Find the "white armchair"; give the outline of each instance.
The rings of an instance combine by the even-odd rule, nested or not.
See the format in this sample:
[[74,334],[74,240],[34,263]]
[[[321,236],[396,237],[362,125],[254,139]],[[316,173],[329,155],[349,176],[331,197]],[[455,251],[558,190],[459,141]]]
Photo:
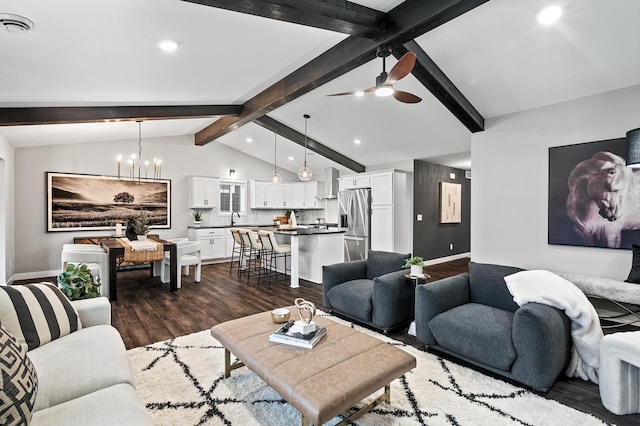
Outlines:
[[[198,283],[201,281],[201,243],[198,241],[190,241],[186,238],[178,238],[176,239],[170,239],[169,241],[176,243],[177,261],[177,268],[182,273],[178,273],[177,282],[177,287],[181,289],[181,275],[189,276],[189,266],[195,265],[195,272],[194,281]],[[170,281],[170,255],[166,253],[161,262],[161,279],[164,284]]]
[[64,271],[69,263],[76,264],[86,264],[95,280],[99,276],[101,283],[100,290],[100,294],[108,298],[110,289],[109,280],[109,257],[107,252],[99,245],[87,244],[64,244],[61,255],[61,271]]

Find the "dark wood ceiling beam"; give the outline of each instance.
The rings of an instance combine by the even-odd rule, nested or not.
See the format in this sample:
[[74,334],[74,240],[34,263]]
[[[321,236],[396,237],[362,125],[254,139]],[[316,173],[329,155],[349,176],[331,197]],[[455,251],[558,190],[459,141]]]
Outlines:
[[395,57],[399,59],[403,55],[410,51],[416,54],[416,64],[412,73],[449,111],[472,132],[484,131],[484,118],[449,79],[442,71],[415,41],[411,40],[398,47],[394,48],[393,53]]
[[244,104],[244,111],[239,117],[225,118],[218,120],[196,134],[195,139],[196,145],[204,145],[236,129],[245,124],[263,116],[275,109],[307,93],[343,74],[375,58],[376,43],[369,39],[351,36],[317,57],[255,96]]
[[[366,167],[311,138],[307,136],[307,149],[356,172],[364,172]],[[255,123],[267,129],[276,133],[281,136],[302,146],[305,146],[305,135],[266,115],[265,115],[254,120]]]
[[85,107],[39,107],[17,108],[0,108],[0,126],[60,124],[114,121],[153,120],[158,119],[177,119],[196,118],[216,116],[238,116],[244,108],[240,105],[184,105],[182,106],[107,106]]
[[273,19],[313,27],[320,28],[351,35],[357,35],[365,37],[376,37],[382,34],[387,28],[386,15],[382,12],[354,3],[342,0],[182,0],[188,2]]
[[204,145],[226,134],[247,123],[256,119],[375,58],[377,47],[384,44],[400,45],[488,1],[489,0],[443,0],[437,1],[407,0],[389,12],[389,16],[394,25],[392,29],[374,40],[361,37],[351,36],[255,96],[244,104],[244,112],[236,119],[221,119],[195,134],[195,144]]

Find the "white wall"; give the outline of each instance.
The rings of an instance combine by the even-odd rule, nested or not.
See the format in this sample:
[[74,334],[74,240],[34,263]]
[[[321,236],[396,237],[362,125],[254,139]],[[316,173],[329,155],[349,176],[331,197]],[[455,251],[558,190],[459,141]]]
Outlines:
[[545,269],[626,280],[631,264],[631,251],[627,250],[547,245],[548,147],[625,137],[626,131],[640,126],[640,85],[624,89],[486,120],[486,131],[472,134],[472,222],[471,241],[472,257],[474,261]]
[[14,148],[0,134],[0,284],[10,283],[14,274],[15,250],[15,216],[13,207],[15,203],[14,192]]
[[[137,152],[137,140],[125,140],[24,148],[15,148],[15,271],[25,277],[40,271],[57,271],[60,266],[60,254],[63,243],[71,243],[75,236],[90,235],[109,235],[108,231],[68,232],[46,232],[46,191],[45,172],[65,172],[116,176],[116,155],[121,152],[126,158],[131,152]],[[193,221],[188,207],[190,175],[221,177],[227,177],[230,167],[236,170],[235,179],[247,180],[251,179],[268,180],[274,168],[271,163],[262,161],[220,144],[213,142],[202,147],[195,146],[192,136],[171,137],[143,139],[142,159],[163,158],[163,178],[172,179],[172,212],[171,229],[154,230],[163,238],[187,237],[187,226]],[[276,212],[249,211],[249,216],[242,218],[242,223],[270,223]],[[227,224],[230,217],[219,217],[215,213],[208,216],[209,224]],[[297,180],[297,175],[280,169],[284,180],[291,181]]]

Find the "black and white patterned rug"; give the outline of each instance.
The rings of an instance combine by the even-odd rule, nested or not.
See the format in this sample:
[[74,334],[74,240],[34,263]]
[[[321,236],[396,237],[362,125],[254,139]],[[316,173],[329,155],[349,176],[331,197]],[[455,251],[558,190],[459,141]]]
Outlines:
[[[230,379],[224,379],[224,348],[211,335],[209,329],[200,332],[130,350],[129,354],[138,382],[137,389],[157,425],[300,425],[300,414],[246,367],[232,371]],[[377,333],[355,326],[359,330],[405,350],[417,359],[417,367],[392,383],[391,405],[382,404],[356,421],[357,425],[520,425],[604,425],[601,420],[526,390],[408,346]],[[342,419],[339,415],[327,424],[334,425]],[[331,316],[327,316],[341,323],[350,324]]]

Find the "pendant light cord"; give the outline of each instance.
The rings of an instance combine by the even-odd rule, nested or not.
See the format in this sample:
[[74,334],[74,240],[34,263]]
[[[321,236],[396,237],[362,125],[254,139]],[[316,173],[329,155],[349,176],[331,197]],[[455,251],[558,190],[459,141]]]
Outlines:
[[139,150],[138,161],[138,181],[140,181],[141,177],[142,148],[141,135],[141,127],[142,121],[137,121],[139,129],[139,135],[138,146]]
[[274,172],[277,172],[277,135],[278,134],[274,133]]
[[305,146],[304,154],[305,156],[304,161],[304,165],[306,168],[307,164],[307,126],[308,120],[310,117],[310,115],[306,114],[302,115],[305,119]]

